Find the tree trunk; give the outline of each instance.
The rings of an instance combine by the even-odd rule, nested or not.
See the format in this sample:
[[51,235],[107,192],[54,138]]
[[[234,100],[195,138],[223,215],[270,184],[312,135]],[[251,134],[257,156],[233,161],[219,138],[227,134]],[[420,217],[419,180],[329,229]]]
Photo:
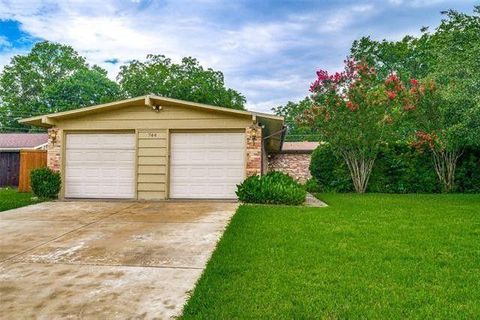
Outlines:
[[342,151],[342,155],[349,169],[353,183],[355,189],[357,193],[363,193],[366,191],[368,183],[373,167],[375,161],[375,157],[366,157],[357,153],[353,151]]
[[453,151],[449,151],[443,150],[439,151],[433,150],[433,160],[436,173],[442,186],[442,190],[445,192],[450,192],[453,190],[455,177],[455,173],[457,162],[462,153],[462,152],[457,150]]

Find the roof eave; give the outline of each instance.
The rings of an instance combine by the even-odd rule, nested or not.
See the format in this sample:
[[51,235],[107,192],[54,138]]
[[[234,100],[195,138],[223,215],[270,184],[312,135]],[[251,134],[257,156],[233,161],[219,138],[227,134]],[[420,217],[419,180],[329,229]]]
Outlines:
[[196,107],[215,112],[226,113],[243,117],[251,117],[253,122],[277,122],[283,124],[284,118],[279,116],[262,113],[243,110],[238,110],[229,108],[213,106],[199,103],[186,101],[182,100],[151,95],[147,95],[129,99],[93,106],[72,110],[22,119],[18,121],[19,123],[31,125],[39,127],[49,128],[54,126],[57,119],[68,118],[82,115],[94,112],[98,112],[110,109],[111,108],[118,108],[136,102],[144,101],[143,104],[147,106],[160,105],[163,103],[168,103],[180,105],[187,107]]

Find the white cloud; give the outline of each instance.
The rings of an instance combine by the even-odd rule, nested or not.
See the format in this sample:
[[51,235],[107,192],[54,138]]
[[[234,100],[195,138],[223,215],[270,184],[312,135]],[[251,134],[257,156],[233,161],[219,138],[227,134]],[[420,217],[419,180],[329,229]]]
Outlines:
[[[372,0],[357,4],[339,4],[331,8],[321,6],[305,11],[292,9],[288,13],[267,19],[242,17],[242,3],[231,1],[204,0],[200,2],[184,1],[149,1],[133,0],[120,2],[113,0],[64,1],[42,0],[0,0],[0,19],[10,19],[19,21],[24,32],[39,38],[71,45],[92,64],[97,64],[107,69],[111,78],[115,78],[120,64],[135,59],[144,59],[147,54],[163,54],[176,61],[185,56],[197,57],[202,65],[223,71],[227,85],[242,92],[248,98],[248,107],[261,111],[269,111],[272,107],[307,95],[309,84],[313,79],[316,66],[336,71],[348,52],[351,41],[361,35],[386,36],[382,29],[368,24],[387,7],[394,5],[432,3],[439,0],[391,0],[389,5],[374,5]],[[0,54],[0,69],[13,54],[22,53],[11,49]],[[396,29],[396,37],[417,28],[411,23],[408,27]],[[228,6],[228,16],[223,17],[217,10]],[[118,59],[119,64],[105,63],[110,59]]]
[[433,5],[438,4],[443,2],[447,2],[444,0],[389,0],[388,2],[393,5],[397,6],[404,5],[414,7],[424,7]]
[[11,44],[5,36],[1,36],[0,34],[0,48],[3,47],[11,47]]

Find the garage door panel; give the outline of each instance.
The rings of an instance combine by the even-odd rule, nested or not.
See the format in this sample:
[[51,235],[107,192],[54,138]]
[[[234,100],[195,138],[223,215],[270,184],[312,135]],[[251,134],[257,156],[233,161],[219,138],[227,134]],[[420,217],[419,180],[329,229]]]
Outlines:
[[235,198],[236,185],[243,181],[245,174],[245,135],[241,133],[172,133],[171,138],[170,198]]
[[104,150],[109,149],[115,149],[119,150],[124,149],[130,149],[130,147],[135,145],[135,135],[131,134],[111,133],[92,134],[67,134],[67,150],[72,149],[79,149],[83,150],[88,149],[95,149],[93,150],[102,149]]
[[[223,199],[228,199],[232,198],[232,194],[235,194],[236,189],[236,185],[231,184],[219,183],[213,183],[206,185],[203,183],[179,183],[172,188],[171,192],[177,195],[178,198],[203,198],[210,199],[214,198]],[[206,190],[208,191],[209,195],[205,194]]]
[[65,196],[72,198],[134,198],[134,190],[135,138],[135,134],[95,133],[89,133],[87,134],[67,134],[66,156],[65,189]]

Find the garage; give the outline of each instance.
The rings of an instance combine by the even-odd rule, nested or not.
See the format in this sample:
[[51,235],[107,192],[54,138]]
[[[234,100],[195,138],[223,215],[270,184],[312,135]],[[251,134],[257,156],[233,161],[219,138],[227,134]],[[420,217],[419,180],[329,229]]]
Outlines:
[[65,171],[65,197],[70,198],[135,198],[135,134],[131,133],[68,133],[66,136],[66,147],[65,152],[66,156]]
[[245,177],[245,133],[199,132],[195,133],[171,133],[170,198],[222,199],[232,199],[236,198],[235,192],[237,184],[241,183]]
[[20,120],[21,123],[48,129],[47,166],[61,175],[62,185],[59,198],[131,199],[145,201],[161,201],[171,199],[236,199],[236,186],[249,176],[262,174],[267,168],[267,156],[281,151],[285,129],[283,118],[279,116],[215,106],[152,95],[148,95]]

